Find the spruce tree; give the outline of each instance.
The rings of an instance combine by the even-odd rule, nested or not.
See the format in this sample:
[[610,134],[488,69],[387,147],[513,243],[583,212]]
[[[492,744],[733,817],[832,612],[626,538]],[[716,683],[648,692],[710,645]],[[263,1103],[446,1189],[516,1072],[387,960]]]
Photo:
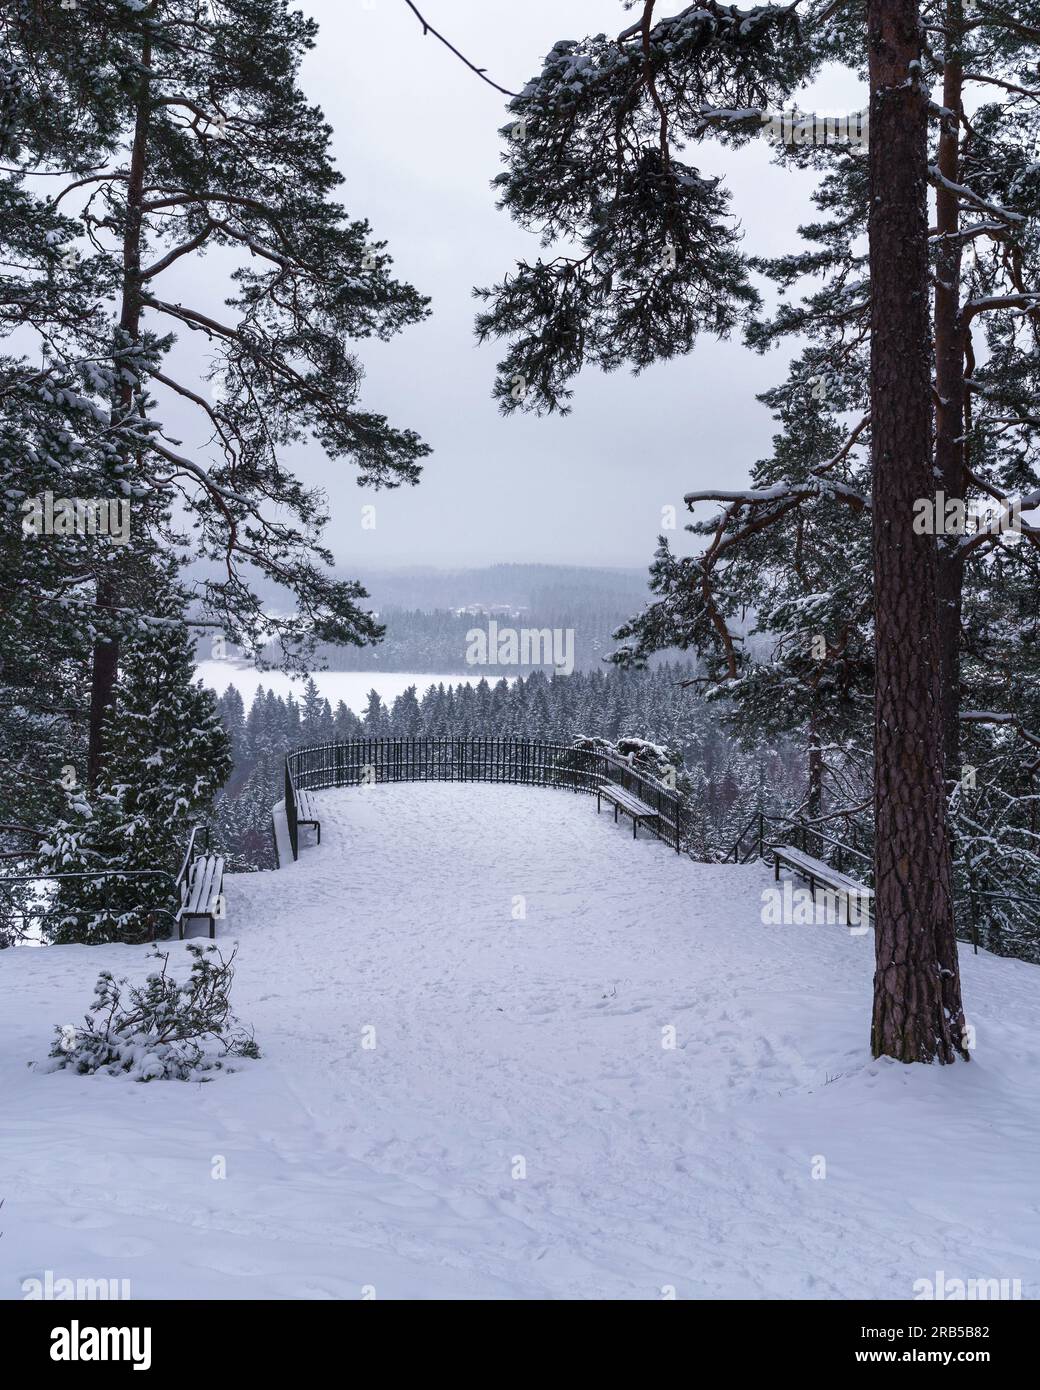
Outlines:
[[[55,941],[132,941],[166,933],[176,906],[168,882],[178,871],[192,825],[209,817],[213,800],[232,769],[228,738],[220,722],[216,697],[194,678],[194,649],[184,618],[185,598],[168,573],[160,575],[148,605],[153,615],[123,647],[123,657],[106,735],[111,751],[106,778],[88,791],[70,792],[68,816],[55,827],[41,849],[38,863],[42,874],[98,874],[98,878],[72,878],[61,882],[51,935]],[[166,878],[142,876],[141,871],[165,871]]]
[[378,692],[373,688],[368,695],[362,721],[365,738],[378,738],[386,736],[388,728],[388,717],[386,708]]
[[391,717],[392,733],[394,737],[411,739],[417,736],[420,728],[421,714],[415,685],[408,687],[394,702]]
[[362,730],[361,722],[353,711],[349,709],[343,701],[339,701],[334,716],[334,728],[335,736],[338,741],[345,741],[361,736]]

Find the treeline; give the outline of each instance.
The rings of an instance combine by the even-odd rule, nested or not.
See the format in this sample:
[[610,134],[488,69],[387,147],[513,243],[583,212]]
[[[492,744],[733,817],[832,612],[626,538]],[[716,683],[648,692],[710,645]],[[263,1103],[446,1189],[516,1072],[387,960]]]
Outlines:
[[[551,608],[598,607],[630,613],[645,599],[647,580],[645,567],[630,568],[518,562],[454,569],[444,565],[358,567],[357,575],[370,597],[371,605],[379,614],[416,609],[450,611],[472,606],[521,608],[537,612]],[[258,575],[255,590],[265,603],[274,604],[280,600],[280,587]],[[194,571],[209,578],[218,578],[218,568],[199,560]],[[351,578],[352,571],[336,570],[341,579]]]
[[[377,613],[378,621],[387,629],[378,646],[346,647],[329,644],[317,646],[316,657],[322,667],[332,670],[375,671],[433,671],[446,674],[472,673],[475,669],[466,655],[471,644],[468,636],[474,629],[488,633],[491,622],[495,631],[528,629],[562,635],[556,640],[562,650],[565,635],[567,652],[575,670],[595,670],[616,646],[611,635],[629,618],[640,599],[610,604],[593,595],[588,601],[555,601],[545,598],[537,608],[496,611],[494,606],[479,612],[413,609],[385,609]],[[499,673],[517,675],[537,663],[501,660],[497,669],[488,673],[493,681]],[[548,657],[551,648],[548,640],[536,649]],[[200,642],[200,658],[208,655],[205,638]],[[542,662],[543,669],[552,670],[552,660]],[[268,653],[269,660],[277,659],[274,647]]]
[[694,670],[686,664],[666,664],[653,671],[627,672],[614,669],[556,677],[535,671],[523,679],[455,686],[433,683],[422,693],[413,685],[387,706],[373,690],[360,717],[340,701],[334,709],[309,679],[298,699],[258,687],[248,711],[238,690],[229,686],[218,703],[231,744],[235,771],[217,805],[220,837],[236,868],[274,867],[270,808],[282,797],[284,753],[295,746],[361,737],[524,737],[569,743],[578,737],[642,738],[667,749],[674,765],[685,770],[692,813],[692,850],[709,859],[734,840],[737,831],[757,809],[785,810],[797,805],[803,779],[797,755],[781,741],[771,747],[740,746],[723,731],[719,706],[711,707],[688,684]]

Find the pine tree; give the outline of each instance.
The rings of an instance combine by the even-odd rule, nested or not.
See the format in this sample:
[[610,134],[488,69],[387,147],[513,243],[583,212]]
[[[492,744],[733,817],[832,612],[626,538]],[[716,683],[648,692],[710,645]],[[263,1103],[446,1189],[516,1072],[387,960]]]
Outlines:
[[[70,251],[78,226],[22,186],[18,176],[0,173],[0,237],[5,247],[5,264],[0,274],[0,318],[45,326],[44,341],[36,355],[0,356],[0,465],[5,483],[0,495],[0,619],[4,641],[0,673],[0,822],[5,853],[31,857],[38,839],[64,809],[66,787],[85,778],[87,759],[85,712],[92,647],[102,627],[93,611],[90,588],[118,558],[121,541],[106,531],[69,526],[63,515],[60,530],[44,533],[46,501],[106,497],[110,464],[126,437],[96,412],[95,397],[114,386],[116,364],[104,361],[110,345],[97,342],[93,274]],[[31,332],[21,332],[12,342],[31,345]]]
[[309,676],[304,687],[304,696],[300,720],[300,741],[305,744],[317,744],[325,741],[326,731],[326,716],[327,702],[322,699],[313,678]]
[[395,738],[417,738],[421,723],[421,713],[415,685],[409,687],[395,700],[390,718],[392,733]]
[[[477,322],[481,337],[504,336],[511,341],[494,391],[504,408],[566,409],[569,379],[586,362],[637,367],[689,349],[699,329],[726,330],[750,303],[736,249],[725,241],[719,262],[706,266],[696,219],[720,216],[717,185],[705,196],[697,171],[676,161],[675,146],[717,128],[726,140],[744,139],[760,120],[763,102],[785,97],[828,56],[859,67],[869,55],[872,90],[870,157],[864,188],[870,224],[870,292],[839,278],[838,308],[855,316],[870,313],[873,549],[876,700],[874,758],[878,964],[873,1049],[906,1060],[951,1060],[964,1049],[943,781],[943,640],[938,619],[939,565],[935,539],[913,533],[914,504],[932,483],[927,220],[925,216],[927,98],[921,78],[923,56],[916,0],[869,0],[866,36],[832,5],[813,15],[791,45],[789,10],[757,9],[736,39],[727,28],[737,17],[711,6],[658,20],[653,5],[612,44],[601,38],[555,45],[540,74],[511,103],[509,169],[499,180],[504,203],[524,225],[540,230],[545,242],[580,242],[585,252],[521,267],[486,296],[493,305]],[[713,552],[685,568],[698,590],[685,627],[669,626],[675,610],[662,605],[642,619],[643,644],[622,654],[631,659],[672,644],[727,648],[731,680],[738,674],[733,639],[704,570],[728,538],[721,534]],[[797,505],[798,490],[724,495],[727,519],[752,534]],[[690,310],[700,294],[719,309],[716,324]],[[669,559],[659,553],[653,580],[668,594]],[[854,508],[865,503],[827,481],[831,497]],[[1016,303],[1031,310],[1037,302],[1026,289]],[[800,495],[819,495],[815,482]]]
[[337,705],[334,717],[334,730],[335,738],[339,741],[346,741],[362,736],[362,725],[356,714],[341,700]]
[[278,747],[288,749],[299,747],[303,745],[301,709],[291,691],[285,699],[283,710],[283,717],[280,724],[281,741]]
[[[194,532],[189,551],[217,563],[223,577],[202,583],[203,615],[220,625],[229,641],[258,656],[273,638],[287,667],[302,669],[318,643],[358,644],[378,639],[381,629],[364,606],[361,584],[330,576],[331,555],[319,540],[327,518],[322,494],[302,487],[283,459],[288,446],[312,437],[331,458],[352,458],[365,484],[390,487],[417,481],[426,447],[416,435],[359,406],[361,369],[348,344],[372,336],[386,339],[427,314],[426,300],[390,276],[390,260],[365,221],[349,219],[333,197],[341,179],[329,159],[329,128],[297,84],[300,63],[315,41],[316,25],[284,0],[163,0],[163,4],[96,0],[73,8],[9,4],[0,14],[5,50],[25,93],[13,113],[12,155],[19,173],[50,176],[51,210],[69,208],[91,248],[81,265],[94,301],[80,336],[92,332],[101,366],[91,393],[103,435],[111,441],[99,495],[132,497],[136,531],[187,553],[190,547],[170,522],[175,497]],[[95,599],[88,753],[89,781],[100,780],[126,613],[137,610],[142,571],[129,550],[101,572],[81,577],[80,590]],[[168,273],[217,248],[234,261],[229,297],[220,315],[163,291]],[[176,450],[161,427],[161,411],[175,396],[212,434],[211,448],[189,458]],[[45,339],[71,321],[68,293],[27,315],[25,290],[0,306],[7,323],[31,324]],[[209,374],[217,389],[181,374],[169,359],[177,334],[199,334],[213,352]],[[252,570],[288,588],[294,600],[279,615],[250,588]],[[106,318],[105,296],[115,296],[115,314]]]
[[244,762],[246,754],[246,736],[245,709],[241,695],[235,686],[229,685],[218,701],[218,707],[222,724],[227,734],[232,761],[236,768]]

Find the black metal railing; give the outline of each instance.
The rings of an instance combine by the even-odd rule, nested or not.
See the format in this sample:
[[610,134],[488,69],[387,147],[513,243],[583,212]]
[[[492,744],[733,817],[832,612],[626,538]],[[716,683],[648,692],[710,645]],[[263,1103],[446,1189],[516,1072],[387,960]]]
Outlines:
[[42,901],[12,909],[4,902],[3,906],[10,916],[19,918],[24,922],[38,921],[42,924],[57,915],[64,919],[75,917],[93,917],[99,914],[117,910],[127,913],[139,912],[147,918],[152,928],[151,940],[155,941],[160,920],[165,919],[171,931],[176,924],[176,910],[154,904],[120,904],[117,909],[112,906],[110,889],[132,882],[161,880],[168,888],[170,897],[183,906],[187,896],[191,865],[200,854],[209,852],[210,830],[209,825],[197,825],[191,832],[183,862],[177,876],[160,869],[118,869],[67,871],[55,873],[33,872],[15,875],[0,875],[0,894],[9,888],[22,887],[41,888],[49,884],[59,886],[65,881],[88,880],[102,885],[102,903],[88,908],[75,908],[50,901]]
[[62,872],[54,874],[35,872],[28,874],[0,876],[0,892],[12,887],[40,887],[75,880],[87,880],[103,883],[102,904],[79,909],[47,901],[11,909],[4,902],[4,912],[27,923],[37,921],[43,924],[57,916],[64,921],[72,917],[94,917],[110,911],[139,912],[147,918],[152,929],[151,940],[156,940],[159,920],[165,918],[172,929],[176,921],[175,913],[170,909],[148,903],[114,908],[110,902],[109,887],[142,880],[163,880],[171,889],[171,897],[176,890],[176,882],[171,874],[163,870],[91,870]]
[[[765,858],[778,844],[789,843],[825,861],[840,872],[851,870],[869,886],[873,885],[874,869],[872,852],[854,841],[862,838],[851,820],[845,827],[850,839],[842,840],[822,829],[823,824],[833,825],[833,818],[817,820],[757,812],[738,832],[732,845],[725,847],[723,862],[746,863],[756,858]],[[990,912],[999,903],[1017,909],[1029,926],[1020,935],[1027,939],[1026,947],[1015,951],[1026,959],[1040,960],[1040,900],[1021,894],[989,890],[979,884],[971,870],[960,861],[955,861],[953,886],[960,934],[970,940],[977,954],[981,927],[987,949],[1002,952],[1000,934],[990,923]]]
[[684,830],[681,795],[633,763],[598,750],[578,749],[570,745],[516,738],[444,738],[374,739],[327,743],[293,750],[285,757],[284,796],[288,833],[294,860],[299,856],[298,797],[302,791],[409,781],[495,782],[550,787],[593,795],[606,783],[621,787],[648,804],[657,814],[657,821],[647,823],[657,837],[681,851]]
[[827,861],[840,872],[853,867],[869,879],[873,871],[872,854],[855,842],[855,830],[851,831],[849,839],[841,840],[821,827],[834,824],[826,819],[812,820],[802,817],[760,812],[754,815],[738,832],[732,845],[724,849],[722,862],[746,863],[755,858],[763,858],[776,846],[787,843]]

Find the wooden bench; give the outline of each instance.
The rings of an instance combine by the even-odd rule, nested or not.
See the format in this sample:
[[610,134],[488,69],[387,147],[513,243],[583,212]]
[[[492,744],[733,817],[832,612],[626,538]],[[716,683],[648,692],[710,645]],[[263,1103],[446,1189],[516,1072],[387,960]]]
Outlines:
[[815,897],[817,883],[850,902],[855,901],[864,905],[867,920],[871,914],[874,890],[835,869],[823,861],[813,857],[793,846],[774,846],[772,850],[774,861],[774,879],[779,882],[781,862],[808,882],[811,894]]
[[601,799],[605,799],[614,806],[614,820],[617,824],[619,811],[631,816],[633,824],[633,838],[637,838],[638,827],[641,822],[660,821],[660,813],[636,796],[617,785],[609,782],[601,782],[597,787],[597,815],[601,808]]
[[296,794],[297,826],[310,826],[316,830],[317,842],[320,846],[321,840],[321,825],[308,791],[298,791]]
[[195,919],[208,920],[210,937],[215,938],[216,905],[221,893],[224,865],[224,857],[208,854],[200,854],[191,861],[187,876],[181,883],[181,906],[176,915],[180,939],[184,939],[186,922]]

